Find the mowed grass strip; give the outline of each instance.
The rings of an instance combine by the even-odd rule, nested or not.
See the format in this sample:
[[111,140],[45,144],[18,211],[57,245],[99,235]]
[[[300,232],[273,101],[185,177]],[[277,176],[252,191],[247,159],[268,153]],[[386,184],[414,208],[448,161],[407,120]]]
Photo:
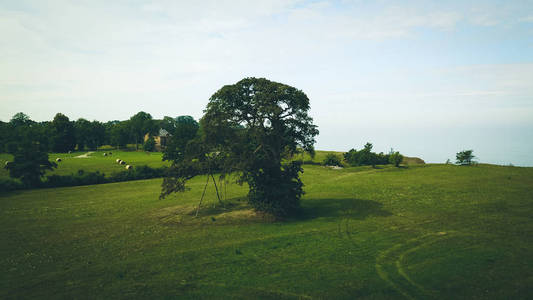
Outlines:
[[244,199],[248,188],[235,185],[227,186],[225,208],[218,205],[211,182],[198,219],[193,216],[206,179],[199,176],[191,182],[189,191],[159,201],[160,179],[89,186],[14,192],[0,197],[0,261],[1,275],[0,298],[129,298],[133,297],[306,299],[310,298],[371,299],[412,298],[468,299],[475,298],[523,299],[531,296],[533,283],[533,168],[500,167],[487,165],[464,167],[444,165],[427,165],[418,167],[373,169],[365,167],[336,170],[318,166],[306,166],[303,176],[306,193],[302,201],[302,214],[292,219],[277,221],[251,212]]

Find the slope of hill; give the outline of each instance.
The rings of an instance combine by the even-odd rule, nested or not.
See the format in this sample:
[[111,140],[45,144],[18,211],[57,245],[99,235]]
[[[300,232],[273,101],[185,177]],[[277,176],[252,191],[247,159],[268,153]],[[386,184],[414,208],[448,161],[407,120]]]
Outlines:
[[206,179],[197,177],[190,183],[191,191],[158,200],[161,179],[67,188],[21,191],[0,196],[0,269],[0,298],[166,298],[347,298],[379,299],[402,298],[479,298],[506,299],[529,298],[533,284],[533,221],[533,168],[500,167],[487,165],[464,167],[445,165],[423,165],[406,168],[348,168],[339,170],[307,165],[303,177],[306,193],[302,201],[302,215],[289,220],[274,221],[251,211],[244,200],[247,188],[230,184],[225,192],[225,208],[215,204],[214,187],[210,186],[198,218],[193,217]]

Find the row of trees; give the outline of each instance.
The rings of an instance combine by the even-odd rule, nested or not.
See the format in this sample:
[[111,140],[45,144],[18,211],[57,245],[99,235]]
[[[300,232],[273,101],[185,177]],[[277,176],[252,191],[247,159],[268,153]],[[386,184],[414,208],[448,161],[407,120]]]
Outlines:
[[30,119],[28,115],[21,112],[14,115],[8,123],[0,121],[0,152],[14,153],[22,140],[38,143],[46,152],[66,152],[76,150],[93,150],[102,145],[111,145],[122,149],[128,144],[135,144],[137,150],[143,143],[145,133],[156,134],[160,128],[166,129],[169,133],[174,134],[178,123],[183,122],[199,125],[191,116],[184,116],[176,118],[166,117],[162,120],[156,120],[148,113],[141,111],[125,121],[111,121],[107,122],[91,121],[81,118],[72,122],[68,117],[60,113],[56,114],[52,121],[37,122]]
[[344,153],[344,158],[347,163],[353,166],[361,166],[368,165],[375,166],[377,165],[394,164],[397,168],[403,159],[403,155],[396,151],[391,150],[388,154],[384,154],[383,152],[377,153],[372,152],[373,145],[370,143],[366,143],[363,149],[357,151],[356,149],[352,149],[346,153]]

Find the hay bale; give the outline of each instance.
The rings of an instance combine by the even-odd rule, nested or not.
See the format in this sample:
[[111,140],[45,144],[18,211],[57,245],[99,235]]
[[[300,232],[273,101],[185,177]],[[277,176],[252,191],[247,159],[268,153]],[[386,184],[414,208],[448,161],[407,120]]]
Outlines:
[[107,152],[106,154],[104,151],[103,156],[107,156]]
[[5,163],[5,167],[8,167],[10,163],[11,162],[7,161]]
[[56,162],[60,162],[63,160],[60,158],[56,158]]
[[117,158],[116,161],[116,163],[120,163],[121,160]]
[[126,168],[128,170],[132,169],[132,166],[130,165],[126,165],[125,169]]
[[120,163],[121,165],[125,165],[127,163],[125,161],[121,160]]

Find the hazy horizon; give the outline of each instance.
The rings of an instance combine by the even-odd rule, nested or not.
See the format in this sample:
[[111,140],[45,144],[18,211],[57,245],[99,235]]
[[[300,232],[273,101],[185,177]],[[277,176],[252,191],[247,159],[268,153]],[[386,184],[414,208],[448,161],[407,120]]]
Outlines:
[[449,2],[405,1],[400,2],[326,1],[204,1],[200,3],[169,1],[106,2],[102,1],[0,1],[0,32],[3,37],[0,48],[0,120],[7,121],[17,112],[24,112],[36,121],[51,120],[59,111],[73,120],[80,118],[103,121],[127,119],[139,111],[148,112],[154,117],[190,115],[199,120],[211,95],[224,85],[234,83],[245,77],[262,77],[296,87],[308,95],[311,105],[311,115],[320,129],[315,149],[345,151],[352,148],[361,149],[365,142],[372,142],[376,151],[388,152],[391,147],[409,156],[416,156],[432,163],[454,162],[456,152],[472,148],[480,162],[533,167],[533,1],[453,1]]

